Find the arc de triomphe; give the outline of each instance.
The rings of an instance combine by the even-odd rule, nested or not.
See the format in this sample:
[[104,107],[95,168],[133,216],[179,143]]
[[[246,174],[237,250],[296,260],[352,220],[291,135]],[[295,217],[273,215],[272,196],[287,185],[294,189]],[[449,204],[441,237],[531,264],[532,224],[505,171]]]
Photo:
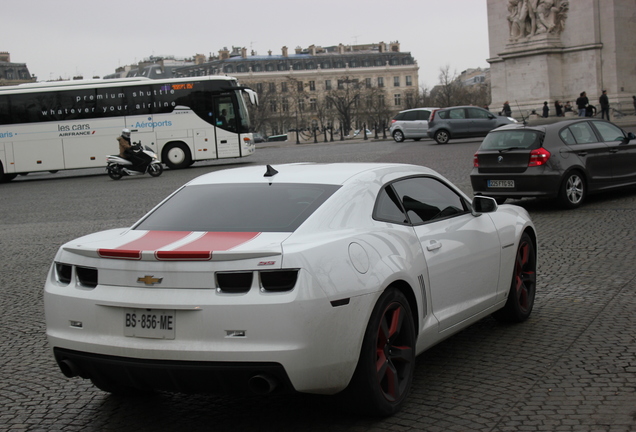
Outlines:
[[548,101],[551,115],[555,115],[554,101],[574,102],[582,91],[586,92],[592,104],[597,105],[602,90],[607,90],[611,106],[633,113],[632,95],[636,95],[636,0],[487,0],[491,78],[492,111],[500,110],[505,101],[509,101],[515,117],[534,109],[539,113],[544,101]]

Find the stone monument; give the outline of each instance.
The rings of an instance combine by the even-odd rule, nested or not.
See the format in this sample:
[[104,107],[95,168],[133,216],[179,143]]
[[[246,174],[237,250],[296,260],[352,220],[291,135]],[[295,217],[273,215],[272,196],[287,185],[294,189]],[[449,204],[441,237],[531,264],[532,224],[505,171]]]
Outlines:
[[532,110],[540,111],[544,101],[548,101],[551,116],[556,115],[554,104],[557,100],[564,104],[569,100],[572,104],[582,91],[586,91],[591,103],[597,106],[602,90],[607,90],[611,106],[629,114],[633,113],[632,95],[636,95],[636,64],[633,59],[636,55],[636,2],[632,0],[487,0],[488,17],[491,83],[491,110],[499,111],[505,101],[509,101],[515,117],[527,116]]

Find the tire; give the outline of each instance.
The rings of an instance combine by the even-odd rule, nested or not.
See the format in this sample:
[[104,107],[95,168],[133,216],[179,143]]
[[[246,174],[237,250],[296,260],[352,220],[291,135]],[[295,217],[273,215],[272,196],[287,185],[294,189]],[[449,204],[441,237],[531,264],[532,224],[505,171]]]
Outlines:
[[189,167],[192,163],[192,158],[188,147],[185,143],[179,142],[167,145],[163,150],[162,155],[162,162],[171,169],[181,169]]
[[107,171],[110,178],[114,180],[118,180],[122,178],[123,174],[122,175],[120,167],[114,165],[110,165],[107,167]]
[[559,192],[558,201],[562,208],[573,209],[579,207],[583,202],[586,196],[586,187],[585,180],[582,174],[577,171],[573,171],[566,176],[561,185]]
[[404,141],[404,135],[402,131],[400,130],[396,130],[393,134],[393,139],[397,142],[399,143]]
[[157,163],[151,163],[148,168],[148,173],[153,177],[157,177],[161,175],[163,171],[163,167],[161,163],[155,162]]
[[434,136],[434,140],[439,144],[445,144],[449,142],[450,138],[450,133],[447,131],[442,129],[435,132]]
[[365,333],[361,351],[355,373],[348,387],[343,393],[345,400],[355,411],[372,416],[389,416],[399,411],[409,392],[414,376],[416,332],[412,313],[407,299],[397,288],[389,287],[381,296],[373,310]]
[[527,320],[531,313],[533,307],[536,291],[536,256],[534,244],[528,234],[524,233],[521,237],[515,259],[512,280],[510,290],[507,301],[504,307],[492,314],[495,319],[501,322],[518,323]]

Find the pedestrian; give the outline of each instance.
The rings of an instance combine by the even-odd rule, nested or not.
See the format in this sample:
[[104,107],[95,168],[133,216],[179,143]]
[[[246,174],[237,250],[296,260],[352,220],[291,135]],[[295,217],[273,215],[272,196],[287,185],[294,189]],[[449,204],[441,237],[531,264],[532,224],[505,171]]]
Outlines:
[[503,108],[501,114],[502,115],[509,117],[513,116],[512,115],[512,112],[508,101],[505,101],[503,105]]
[[585,117],[586,115],[586,109],[589,104],[589,100],[587,96],[585,91],[580,93],[580,97],[576,99],[576,103],[578,111],[578,116],[581,117]]
[[543,105],[543,116],[544,118],[548,118],[549,116],[549,108],[548,103],[546,100]]
[[558,117],[562,117],[563,115],[563,105],[557,100],[554,105],[555,105],[556,116]]
[[564,108],[564,112],[572,112],[572,106],[570,102],[571,101],[566,101]]
[[597,111],[595,106],[591,104],[588,104],[585,110],[586,112],[586,117],[593,117],[596,115]]
[[609,102],[608,97],[606,93],[606,90],[602,90],[602,94],[599,98],[599,101],[601,109],[601,118],[604,119],[606,115],[608,121],[610,120],[609,109]]

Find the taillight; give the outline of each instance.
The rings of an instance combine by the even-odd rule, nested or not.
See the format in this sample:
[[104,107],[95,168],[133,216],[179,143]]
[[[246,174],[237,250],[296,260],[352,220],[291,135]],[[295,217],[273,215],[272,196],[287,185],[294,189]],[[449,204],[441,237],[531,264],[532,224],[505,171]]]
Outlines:
[[529,160],[528,167],[541,166],[547,163],[552,154],[544,148],[540,148],[531,151]]
[[398,120],[392,119],[391,122],[392,124],[396,122]]
[[473,162],[473,166],[476,168],[480,167],[479,166],[479,162],[478,155],[476,152],[474,155]]

